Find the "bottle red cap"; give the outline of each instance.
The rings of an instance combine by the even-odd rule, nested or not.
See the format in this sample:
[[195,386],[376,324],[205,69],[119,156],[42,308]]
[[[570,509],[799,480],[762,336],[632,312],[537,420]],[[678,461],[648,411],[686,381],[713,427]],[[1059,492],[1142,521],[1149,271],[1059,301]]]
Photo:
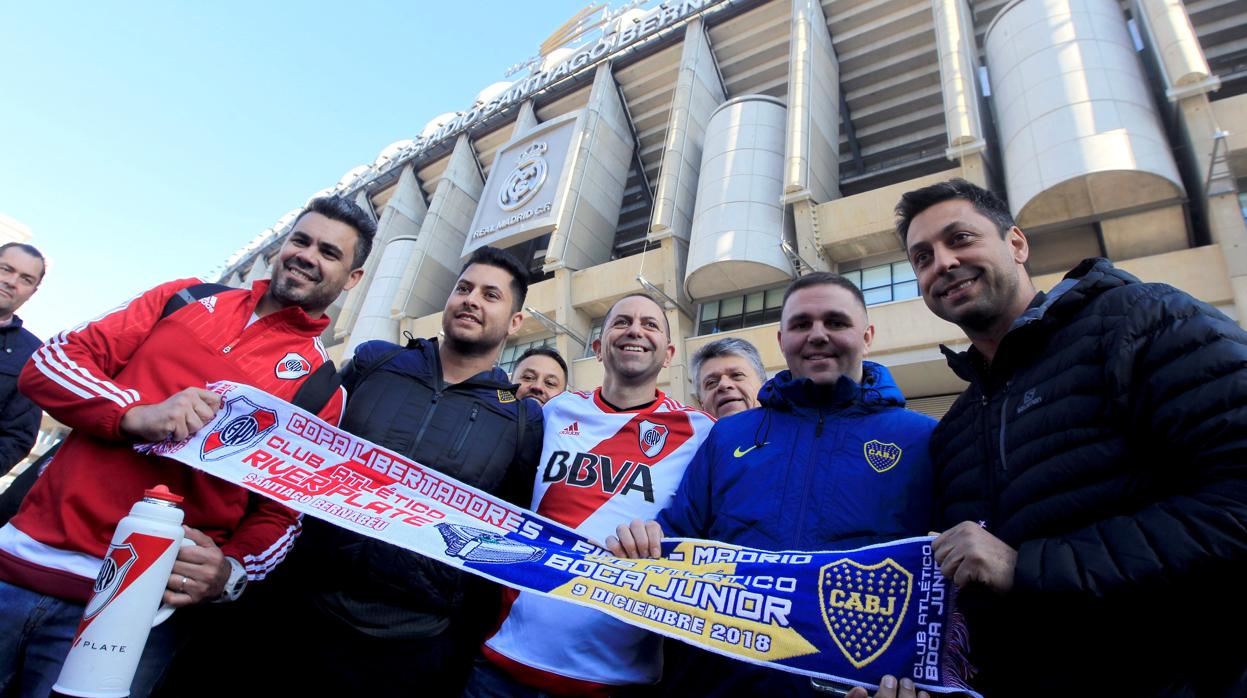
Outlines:
[[161,484],[149,489],[145,490],[144,497],[167,501],[175,504],[179,504],[183,501],[183,497],[173,493],[169,490],[167,486]]

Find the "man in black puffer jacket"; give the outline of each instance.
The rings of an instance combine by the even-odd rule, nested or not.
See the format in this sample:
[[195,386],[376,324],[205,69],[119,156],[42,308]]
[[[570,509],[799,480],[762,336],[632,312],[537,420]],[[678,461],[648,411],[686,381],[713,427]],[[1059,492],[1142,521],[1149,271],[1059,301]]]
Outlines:
[[951,367],[970,384],[931,436],[938,521],[944,532],[934,544],[936,558],[957,587],[970,632],[971,658],[981,671],[974,684],[987,695],[1247,696],[1247,647],[1241,637],[1247,616],[1242,573],[1247,569],[1247,334],[1220,312],[1174,287],[1143,283],[1103,259],[1086,259],[1048,294],[1036,292],[1023,266],[1030,250],[1001,199],[965,181],[955,180],[905,194],[897,208],[898,226],[925,301],[935,314],[962,327],[974,346],[965,353],[946,352]]
[[[495,363],[508,338],[519,328],[527,284],[526,271],[509,253],[490,247],[476,249],[465,265],[447,301],[442,318],[443,338],[413,340],[406,348],[381,340],[362,343],[343,371],[343,385],[349,393],[341,428],[472,486],[524,507],[529,503],[543,436],[542,407],[535,399],[515,397],[517,387]],[[281,683],[270,690],[291,695],[459,695],[488,624],[496,621],[501,593],[497,587],[430,558],[306,517],[305,531],[295,547],[286,575],[292,598],[278,613],[291,621],[271,643],[289,653],[276,664],[305,667],[292,674],[277,674]]]

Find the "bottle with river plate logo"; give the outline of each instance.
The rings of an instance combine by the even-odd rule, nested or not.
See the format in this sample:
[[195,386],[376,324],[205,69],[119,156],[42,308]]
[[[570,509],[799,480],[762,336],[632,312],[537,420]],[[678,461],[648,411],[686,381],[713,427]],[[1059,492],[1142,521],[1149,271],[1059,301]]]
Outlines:
[[168,618],[173,609],[161,606],[161,600],[183,539],[181,496],[171,493],[165,485],[159,485],[144,492],[143,498],[134,504],[129,514],[119,522],[79,624],[68,655],[53,689],[56,694],[86,698],[123,698],[127,695],[151,628]]

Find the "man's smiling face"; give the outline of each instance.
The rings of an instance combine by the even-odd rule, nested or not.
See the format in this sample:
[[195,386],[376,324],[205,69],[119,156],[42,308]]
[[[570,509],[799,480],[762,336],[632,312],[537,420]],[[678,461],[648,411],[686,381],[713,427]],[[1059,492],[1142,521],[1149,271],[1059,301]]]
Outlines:
[[808,378],[819,384],[833,384],[843,375],[861,383],[863,358],[873,338],[874,328],[869,324],[865,308],[850,290],[833,284],[819,284],[798,289],[790,294],[783,307],[778,339],[789,369],[795,378]]
[[1003,234],[992,221],[977,211],[971,202],[961,199],[951,199],[931,206],[914,217],[910,224],[906,241],[908,255],[915,272],[923,299],[933,313],[969,332],[986,330],[1020,303],[1024,306],[1030,297],[1019,298],[1024,292],[1020,280],[1024,262],[1028,257],[1028,246],[1024,235],[1015,225]]
[[594,341],[594,350],[599,360],[603,362],[606,371],[630,383],[639,383],[654,377],[667,365],[674,356],[675,348],[668,337],[663,310],[654,301],[642,296],[626,297],[615,304],[605,319],[601,338]]

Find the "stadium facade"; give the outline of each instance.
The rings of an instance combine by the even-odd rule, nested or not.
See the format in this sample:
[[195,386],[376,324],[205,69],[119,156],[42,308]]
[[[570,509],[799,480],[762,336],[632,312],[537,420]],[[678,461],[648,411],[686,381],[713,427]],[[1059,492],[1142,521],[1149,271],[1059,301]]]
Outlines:
[[[1044,289],[1083,257],[1103,255],[1144,279],[1175,284],[1247,323],[1247,230],[1241,193],[1247,184],[1247,3],[1237,0],[724,0],[673,1],[585,8],[504,81],[483,88],[475,102],[431,120],[413,140],[398,141],[321,193],[349,195],[378,219],[380,229],[364,282],[336,302],[324,341],[339,360],[361,341],[438,334],[440,311],[464,257],[479,244],[506,247],[531,266],[532,282],[524,325],[503,357],[504,367],[527,346],[550,344],[571,360],[573,386],[600,385],[602,370],[588,349],[614,299],[644,289],[663,299],[678,344],[676,359],[660,380],[675,397],[691,398],[687,359],[698,347],[728,333],[757,343],[770,372],[784,367],[775,339],[782,288],[797,274],[827,269],[851,276],[865,292],[877,331],[871,358],[889,366],[914,406],[939,415],[962,385],[945,366],[937,345],[965,346],[964,335],[926,310],[893,228],[893,208],[902,192],[957,175],[1002,192],[1032,245],[1030,269]],[[220,278],[237,286],[269,275],[271,257],[300,209],[294,209],[231,258]]]

